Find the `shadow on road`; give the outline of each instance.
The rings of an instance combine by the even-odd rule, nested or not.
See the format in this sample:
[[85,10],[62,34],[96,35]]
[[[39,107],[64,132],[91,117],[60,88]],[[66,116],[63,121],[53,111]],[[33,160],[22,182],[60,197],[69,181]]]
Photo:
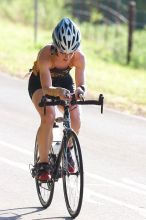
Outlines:
[[[24,207],[22,208],[16,208],[10,209],[0,210],[0,220],[16,220],[23,219],[23,217],[34,213],[40,212],[44,210],[44,208],[40,207]],[[42,218],[44,217],[40,218],[35,217],[31,219],[34,220],[44,220],[51,219],[49,220],[58,219],[70,220],[73,218],[69,217],[58,217]],[[24,212],[20,214],[15,213],[19,210],[21,210]],[[32,211],[26,212],[25,213],[25,209],[32,209]],[[31,216],[28,216],[28,220],[29,218]]]

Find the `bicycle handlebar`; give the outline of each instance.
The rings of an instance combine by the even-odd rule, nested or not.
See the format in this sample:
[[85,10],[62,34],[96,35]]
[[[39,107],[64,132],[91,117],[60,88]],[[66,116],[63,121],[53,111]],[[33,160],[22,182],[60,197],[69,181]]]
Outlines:
[[77,100],[76,101],[75,96],[74,93],[71,100],[64,101],[66,100],[61,100],[57,97],[52,97],[47,95],[43,96],[41,102],[39,103],[39,107],[43,107],[45,108],[47,106],[55,106],[59,105],[64,106],[71,104],[72,105],[99,105],[101,106],[101,113],[103,113],[103,110],[104,98],[102,94],[100,94],[98,100]]

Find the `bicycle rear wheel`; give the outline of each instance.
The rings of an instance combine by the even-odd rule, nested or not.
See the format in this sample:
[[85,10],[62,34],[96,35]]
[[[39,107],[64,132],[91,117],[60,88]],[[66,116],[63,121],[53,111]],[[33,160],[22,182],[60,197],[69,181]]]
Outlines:
[[[52,201],[54,192],[54,183],[53,181],[45,182],[40,181],[36,179],[35,178],[37,192],[41,205],[45,208],[49,207]],[[39,160],[39,153],[38,149],[37,136],[36,137],[35,145],[34,154],[34,164],[36,164]]]
[[72,143],[72,147],[70,151],[71,153],[72,158],[74,162],[74,172],[72,173],[71,174],[68,170],[68,162],[69,164],[67,157],[67,148],[65,147],[62,161],[63,163],[63,171],[64,169],[63,178],[63,183],[64,195],[67,208],[70,215],[74,218],[78,215],[81,209],[83,196],[84,177],[83,176],[83,167],[82,156],[79,142],[76,134],[75,134],[72,130],[70,134],[67,138],[67,141],[66,146],[69,146],[71,142]]

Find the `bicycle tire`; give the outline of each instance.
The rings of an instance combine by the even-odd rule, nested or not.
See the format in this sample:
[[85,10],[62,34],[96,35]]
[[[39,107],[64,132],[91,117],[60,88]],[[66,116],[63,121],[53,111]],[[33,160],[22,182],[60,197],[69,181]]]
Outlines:
[[[72,140],[73,145],[71,151],[72,157],[74,161],[75,166],[75,170],[74,173],[69,173],[67,169],[67,162],[65,150],[64,151],[62,162],[63,170],[64,170],[63,175],[63,188],[66,206],[69,213],[73,218],[77,217],[80,212],[82,204],[83,197],[84,179],[83,168],[82,155],[79,141],[77,136],[74,131],[71,131],[69,135],[65,144],[67,147],[70,140]],[[64,149],[67,149],[65,146]],[[76,189],[74,188],[77,187]]]
[[[46,208],[50,206],[53,198],[54,190],[54,183],[53,181],[49,182],[42,182],[36,179],[35,180],[36,184],[36,188],[39,200],[41,204],[44,208]],[[39,160],[39,153],[38,149],[37,136],[36,137],[35,143],[34,156],[34,164],[36,164]]]

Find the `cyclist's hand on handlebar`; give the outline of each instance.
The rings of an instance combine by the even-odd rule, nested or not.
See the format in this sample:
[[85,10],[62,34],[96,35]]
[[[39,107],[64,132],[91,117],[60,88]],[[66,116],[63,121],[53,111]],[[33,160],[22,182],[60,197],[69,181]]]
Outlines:
[[83,99],[84,97],[84,93],[85,93],[82,89],[81,87],[77,87],[75,91],[76,100],[77,99]]
[[69,100],[71,96],[70,91],[64,88],[61,88],[60,86],[59,91],[59,96],[61,100]]

